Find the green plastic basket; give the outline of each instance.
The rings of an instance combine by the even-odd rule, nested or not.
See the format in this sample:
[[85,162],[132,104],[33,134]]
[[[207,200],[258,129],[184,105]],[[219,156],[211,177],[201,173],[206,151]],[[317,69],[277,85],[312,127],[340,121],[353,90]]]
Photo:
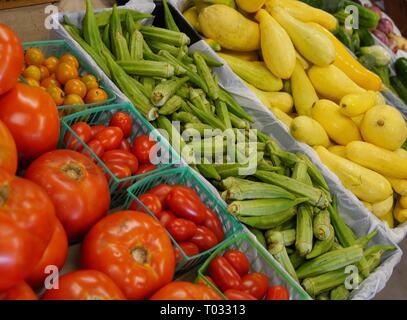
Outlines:
[[168,184],[178,184],[188,186],[192,188],[197,192],[204,204],[215,212],[221,221],[225,234],[225,240],[209,250],[192,257],[187,256],[179,246],[175,240],[169,235],[174,245],[179,251],[182,257],[177,263],[176,271],[180,274],[189,271],[196,266],[204,261],[209,254],[215,250],[236,233],[241,232],[243,228],[236,218],[228,212],[224,203],[216,196],[193,170],[188,167],[183,167],[164,171],[147,177],[138,182],[128,189],[129,197],[127,206],[135,200],[151,215],[156,218],[154,214],[143,205],[137,197],[144,194],[153,187],[163,183]]
[[[31,48],[37,48],[41,49],[45,57],[54,56],[60,58],[64,54],[68,52],[74,55],[78,60],[80,64],[79,72],[79,76],[82,76],[86,74],[91,74],[96,76],[97,73],[92,68],[81,56],[76,49],[71,46],[64,40],[51,40],[47,41],[39,41],[27,42],[23,43],[24,50]],[[108,99],[104,101],[89,104],[75,105],[64,105],[58,106],[58,110],[63,111],[67,109],[78,110],[83,110],[86,108],[91,108],[97,106],[103,105],[107,105],[112,103],[116,100],[116,96],[109,86],[108,86],[102,81],[98,79],[100,87],[105,90],[108,96]]]
[[286,287],[289,291],[290,296],[290,300],[311,300],[311,298],[306,292],[279,264],[267,251],[262,245],[258,243],[248,231],[244,231],[229,239],[216,249],[199,269],[198,274],[197,281],[201,280],[216,291],[220,295],[225,299],[227,299],[218,288],[217,288],[210,283],[205,276],[208,275],[207,269],[210,262],[216,257],[222,255],[227,249],[234,249],[242,251],[247,256],[250,263],[250,272],[261,272],[267,275],[269,279],[269,287],[277,285]]
[[[61,121],[61,132],[59,142],[59,148],[66,148],[70,143],[71,139],[77,138],[79,142],[77,149],[83,146],[82,153],[86,152],[91,154],[96,163],[102,167],[106,174],[110,177],[109,182],[109,186],[111,194],[112,208],[122,206],[127,197],[127,188],[137,181],[151,174],[157,173],[162,170],[176,165],[180,163],[180,159],[173,149],[164,138],[160,135],[156,129],[151,126],[129,102],[122,104],[117,104],[106,106],[101,106],[81,111],[71,115],[63,117]],[[103,162],[71,128],[72,125],[79,122],[86,122],[90,125],[109,125],[111,117],[114,113],[120,111],[127,112],[133,120],[133,127],[131,135],[128,139],[130,143],[134,141],[135,137],[145,134],[149,135],[157,142],[157,146],[159,150],[158,156],[151,160],[157,167],[157,169],[143,174],[137,175],[122,179],[116,178]],[[65,144],[64,139],[67,132],[71,132],[71,138]]]

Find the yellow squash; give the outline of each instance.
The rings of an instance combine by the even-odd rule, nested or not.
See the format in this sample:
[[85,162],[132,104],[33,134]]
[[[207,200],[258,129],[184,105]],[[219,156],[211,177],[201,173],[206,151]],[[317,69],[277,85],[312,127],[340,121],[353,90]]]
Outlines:
[[372,208],[371,212],[376,215],[379,219],[383,219],[389,211],[392,211],[394,203],[394,198],[392,194],[391,196],[384,200],[379,202],[375,203],[372,204]]
[[201,32],[201,31],[198,18],[198,12],[195,6],[192,7],[183,12],[183,14],[187,21],[199,32]]
[[361,141],[353,141],[346,146],[347,150],[347,158],[365,167],[375,171],[383,175],[400,179],[407,179],[407,160],[394,152],[381,148],[369,143]]
[[365,168],[353,162],[338,156],[328,151],[325,147],[320,146],[315,148],[314,148],[318,154],[322,162],[332,171],[337,175],[347,189],[354,193],[360,200],[372,203],[383,201],[392,195],[393,191],[389,182],[384,177],[373,171]]
[[311,116],[312,112],[312,107],[316,101],[320,100],[319,99],[312,84],[302,66],[298,60],[291,78],[291,89],[293,97],[296,110],[299,115]]
[[350,94],[343,97],[340,102],[341,111],[345,116],[352,117],[356,117],[363,114],[374,106],[376,105],[377,97],[376,92],[369,91],[361,94]]
[[302,67],[306,70],[309,69],[310,65],[300,54],[296,51],[297,62],[299,62]]
[[289,129],[291,125],[293,120],[291,117],[280,109],[275,107],[271,107],[270,109],[277,119],[278,119],[284,123]]
[[399,204],[403,209],[407,209],[407,196],[403,196],[399,198]]
[[222,48],[221,53],[226,54],[233,57],[248,61],[257,61],[259,60],[259,56],[258,51],[256,51],[242,52],[229,50]]
[[394,228],[395,225],[394,220],[393,209],[391,210],[389,210],[387,214],[384,216],[383,216],[381,220],[385,222],[386,222],[389,227],[390,228]]
[[260,23],[261,39],[261,48],[264,61],[271,72],[278,77],[284,79],[289,79],[293,73],[296,62],[296,52],[288,34],[270,14],[261,8],[256,15],[256,20]]
[[321,146],[328,147],[330,143],[329,138],[326,132],[322,126],[315,120],[307,116],[299,116],[292,121],[290,130],[294,138],[311,146]]
[[407,179],[399,179],[386,176],[387,180],[390,182],[393,189],[396,193],[402,196],[407,196]]
[[266,1],[267,0],[236,0],[236,3],[239,8],[249,13],[253,13],[256,12],[263,7],[263,6]]
[[332,146],[328,148],[329,151],[334,154],[343,158],[346,158],[346,148],[345,146],[335,145],[337,146]]
[[399,204],[397,204],[394,211],[394,216],[395,218],[399,223],[403,223],[407,221],[407,209],[403,209]]
[[260,34],[259,25],[245,17],[236,10],[226,5],[215,4],[207,7],[200,11],[199,18],[199,24],[203,34],[208,38],[210,38],[218,42],[223,48],[239,51],[252,51],[260,49]]
[[362,203],[371,213],[372,211],[372,209],[373,207],[371,203],[364,201],[362,201]]
[[312,110],[312,116],[315,120],[319,122],[326,131],[328,135],[332,140],[341,145],[346,145],[351,142],[357,140],[361,140],[361,138],[358,127],[356,125],[352,120],[346,117],[342,114],[338,105],[333,102],[329,100],[322,99],[316,102]]
[[360,129],[361,126],[363,121],[364,116],[363,114],[355,117],[353,117],[351,118],[354,123],[356,124],[359,129]]

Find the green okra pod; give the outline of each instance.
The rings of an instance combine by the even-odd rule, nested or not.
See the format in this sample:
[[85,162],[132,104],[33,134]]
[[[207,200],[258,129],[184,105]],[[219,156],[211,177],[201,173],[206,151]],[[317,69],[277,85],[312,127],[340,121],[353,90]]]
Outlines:
[[298,161],[294,166],[293,172],[291,177],[301,182],[312,186],[312,181],[308,174],[307,170],[308,170],[307,164],[303,161]]
[[103,29],[102,40],[108,50],[111,50],[111,45],[109,29],[110,27],[108,23]]
[[300,153],[296,155],[302,160],[305,161],[308,167],[308,173],[314,183],[318,186],[328,191],[330,190],[328,184],[327,184],[325,179],[321,173],[318,169],[305,154]]
[[276,232],[280,232],[283,238],[284,245],[287,247],[288,247],[294,244],[296,239],[296,230],[294,229],[290,229],[286,230],[278,231],[273,230],[269,230],[264,234],[267,243],[272,243],[272,240],[269,239],[273,239],[273,234]]
[[219,98],[219,87],[216,82],[215,82],[213,77],[211,71],[207,65],[205,60],[199,52],[194,52],[192,55],[196,65],[198,69],[199,74],[205,82],[208,90],[207,91],[208,94],[211,99],[215,100]]
[[147,97],[150,97],[155,86],[156,85],[155,82],[154,78],[150,77],[142,77],[141,80],[141,82],[144,87],[145,92],[147,93]]
[[151,100],[154,106],[162,106],[175,94],[179,87],[180,87],[190,79],[188,77],[184,77],[182,78],[177,78],[165,81],[158,84],[154,89],[151,96]]
[[178,112],[173,114],[172,116],[172,120],[175,121],[179,121],[183,123],[196,123],[200,124],[201,122],[197,117],[190,113],[188,112],[180,111]]
[[130,60],[118,60],[117,63],[130,75],[155,77],[168,78],[174,76],[174,68],[171,64],[164,62],[151,61],[143,60],[134,60],[128,59]]
[[151,26],[143,26],[139,29],[143,34],[143,35],[147,40],[150,39],[159,41],[176,46],[190,45],[190,39],[185,33],[169,30],[168,29]]
[[158,113],[162,115],[169,115],[175,112],[179,109],[181,108],[182,104],[184,104],[185,103],[183,99],[180,97],[176,95],[173,95],[158,111]]
[[100,54],[102,49],[102,39],[97,25],[92,2],[91,0],[86,0],[86,10],[85,15],[83,21],[83,35],[85,40],[96,52]]
[[136,30],[134,30],[134,31],[131,35],[129,43],[129,46],[130,56],[132,60],[137,61],[143,60],[143,44],[144,42],[143,37],[140,31]]
[[305,257],[301,256],[300,255],[296,250],[294,253],[289,256],[291,262],[294,268],[295,269],[296,269],[302,264],[305,262]]
[[212,165],[208,164],[196,164],[197,168],[202,175],[206,178],[209,179],[213,179],[219,181],[221,180],[221,178],[219,174],[218,174],[216,170]]
[[307,278],[303,280],[302,285],[309,295],[313,297],[337,287],[338,286],[344,284],[345,281],[349,274],[345,273],[345,269],[343,268],[338,270],[325,273],[318,276],[312,277]]
[[297,251],[301,256],[305,256],[312,251],[313,245],[312,221],[312,208],[308,205],[300,205],[298,209],[297,218],[296,233],[297,233],[295,245]]
[[356,239],[356,237],[353,232],[345,223],[339,215],[336,209],[331,205],[328,206],[328,211],[330,215],[331,224],[333,225],[335,232],[335,234],[339,242],[343,247],[347,247],[351,246],[355,243]]
[[179,32],[180,30],[177,25],[172,15],[169,7],[166,0],[163,0],[162,2],[164,10],[164,17],[166,28],[173,31]]
[[228,210],[235,215],[250,217],[266,216],[271,215],[277,214],[292,208],[304,202],[308,199],[304,198],[297,198],[293,200],[284,198],[276,199],[262,199],[250,200],[234,201],[228,206]]
[[215,105],[216,103],[216,114],[224,124],[226,129],[231,129],[232,127],[231,119],[227,107],[226,103],[220,100],[216,100]]
[[208,131],[212,131],[213,129],[212,127],[206,124],[200,123],[186,123],[184,127],[186,132],[188,132],[184,134],[192,133],[191,134],[196,132],[192,130],[196,130],[201,136],[205,136],[205,135]]
[[332,226],[330,226],[331,232],[330,230],[330,234],[328,238],[324,240],[317,240],[314,244],[312,251],[305,256],[307,260],[315,258],[325,253],[330,251],[333,245],[335,237],[334,235],[334,231]]
[[249,227],[250,232],[255,236],[258,241],[263,247],[267,248],[267,244],[263,233],[262,231],[255,228],[253,228]]
[[378,244],[380,245],[374,245],[368,248],[364,251],[364,256],[366,257],[370,257],[368,256],[372,255],[379,253],[383,253],[382,254],[387,251],[397,250],[396,249],[396,247],[388,245],[382,244]]
[[328,211],[327,210],[323,210],[318,212],[315,216],[313,220],[313,233],[315,237],[319,240],[325,240],[329,238],[332,230],[331,228],[330,215]]
[[372,239],[378,234],[378,230],[376,230],[372,232],[363,237],[360,238],[355,241],[355,245],[359,245],[363,248],[365,248]]
[[331,290],[330,295],[330,299],[333,300],[348,300],[350,295],[349,289],[348,291],[343,284]]
[[222,121],[221,121],[212,114],[205,111],[199,109],[192,104],[188,102],[187,103],[187,104],[195,116],[197,116],[202,122],[212,126],[212,127],[220,129],[224,131],[226,129],[225,126]]
[[[117,11],[120,21],[125,20],[127,14],[131,14],[134,22],[138,21],[142,19],[150,18],[154,17],[151,14],[147,13],[143,13],[130,9],[117,8]],[[111,18],[112,12],[112,10],[108,10],[95,14],[96,24],[97,22],[98,27],[103,27],[109,23]]]
[[285,211],[278,212],[272,215],[254,217],[250,217],[238,216],[238,220],[247,225],[262,230],[267,230],[276,227],[290,219],[297,214],[295,208],[292,208]]

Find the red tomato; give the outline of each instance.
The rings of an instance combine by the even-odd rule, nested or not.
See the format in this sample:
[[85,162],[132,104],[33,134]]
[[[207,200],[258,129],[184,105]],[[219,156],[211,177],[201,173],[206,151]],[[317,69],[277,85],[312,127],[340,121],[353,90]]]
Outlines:
[[133,122],[132,118],[125,112],[116,112],[112,117],[109,125],[115,127],[119,127],[123,132],[124,138],[128,138],[131,134],[132,130]]
[[179,242],[186,241],[193,237],[197,231],[197,227],[196,224],[191,221],[185,219],[177,218],[169,223],[166,228],[167,228],[167,230],[171,235],[174,239],[175,241]]
[[122,211],[110,215],[104,218],[93,227],[86,237],[82,245],[81,262],[83,267],[98,270],[108,275],[122,290],[127,298],[134,300],[146,298],[173,279],[175,268],[174,252],[171,241],[165,230],[158,221],[149,215],[141,212],[131,211]]
[[44,187],[50,196],[55,206],[57,215],[64,227],[70,241],[78,240],[106,213],[110,205],[110,193],[108,185],[103,173],[94,163],[85,156],[77,152],[69,150],[56,150],[45,154],[32,162],[26,172],[25,176],[29,179]]
[[199,248],[201,252],[204,252],[212,248],[218,244],[218,243],[217,239],[215,235],[211,230],[206,227],[199,225],[197,228],[195,233],[193,237],[188,240],[196,244]]
[[[56,221],[55,210],[51,200],[44,189],[30,181],[25,179],[13,176],[1,169],[0,170],[0,217],[10,220],[0,226],[1,230],[0,242],[0,290],[8,288],[22,281],[39,261],[51,238],[55,227]],[[32,252],[27,255],[24,250],[29,248]],[[30,261],[23,261],[24,256],[30,257]],[[20,242],[24,239],[30,242],[25,244]],[[16,242],[12,243],[14,240],[9,237],[14,236]],[[9,249],[4,245],[9,244]],[[11,223],[16,226],[10,226]],[[23,263],[27,265],[19,265]]]
[[183,188],[177,185],[178,186],[173,186],[173,188],[166,198],[166,204],[171,210],[174,214],[181,218],[184,218],[192,221],[195,223],[200,224],[204,222],[206,214],[206,208],[200,199],[193,196]]
[[217,285],[222,292],[224,292],[228,289],[232,289],[241,290],[242,286],[242,280],[240,276],[225,258],[221,256],[217,256],[209,263],[208,267],[208,271],[210,275]]
[[[99,159],[103,156],[105,150],[101,142],[98,140],[93,139],[87,143],[87,145],[95,154]],[[91,152],[85,149],[85,151],[83,151],[83,155],[84,155],[90,159],[94,162],[96,162],[96,158],[91,154]]]
[[[116,179],[120,180],[131,177],[131,171],[129,167],[120,165],[118,164],[112,164],[108,163],[106,165]],[[130,180],[126,181],[118,184],[117,188],[120,189],[124,188],[128,188],[131,184]],[[107,171],[105,175],[109,184],[114,182],[110,180],[113,180],[108,172]]]
[[160,200],[163,205],[165,204],[165,201],[169,193],[172,189],[173,187],[170,185],[165,184],[161,184],[151,188],[148,192],[148,193],[156,195]]
[[5,292],[0,293],[0,300],[38,300],[38,297],[27,283],[23,282],[21,282],[21,283],[13,287]]
[[218,242],[222,242],[224,239],[224,233],[223,229],[222,224],[218,216],[210,208],[206,208],[205,215],[206,213],[206,217],[202,224],[204,226],[208,228],[212,231],[213,231],[218,241]]
[[223,255],[228,261],[240,276],[244,276],[245,275],[249,272],[250,264],[250,263],[246,255],[242,252],[238,250],[227,250]]
[[[153,194],[147,193],[138,197],[138,198],[144,205],[149,211],[155,215],[159,214],[162,210],[162,206],[159,198]],[[133,201],[130,207],[131,210],[137,210],[143,212],[145,212],[144,208],[136,201]]]
[[287,288],[282,286],[274,286],[270,288],[269,288],[267,292],[266,300],[289,300],[290,298],[289,293]]
[[176,216],[170,211],[162,211],[156,215],[162,225],[166,228],[170,222],[176,219]]
[[[211,286],[217,287],[217,286],[214,280],[209,276],[205,276],[206,280],[208,281],[213,285]],[[208,286],[208,284],[201,278],[199,278],[198,283],[198,284],[202,284]]]
[[0,95],[5,93],[14,87],[20,75],[23,70],[24,64],[24,55],[23,48],[21,42],[13,30],[4,24],[0,22],[0,62],[1,60],[0,69]]
[[222,300],[222,298],[211,288],[207,286],[186,282],[178,281],[176,282],[172,282],[168,284],[155,293],[149,300]]
[[0,96],[0,118],[7,126],[14,138],[20,157],[25,161],[35,158],[48,151],[55,149],[59,140],[60,128],[59,115],[55,104],[50,95],[40,88],[32,87],[19,83],[15,87],[2,96]]
[[0,120],[0,167],[8,172],[13,175],[17,172],[17,164],[18,162],[16,145],[14,139],[5,124]]
[[105,125],[93,125],[95,126],[91,126],[91,129],[92,137],[95,138],[95,136],[103,130],[107,128]]
[[123,151],[131,152],[131,146],[127,139],[122,139],[121,143],[119,147],[120,150],[125,150]]
[[225,291],[224,294],[229,300],[258,300],[253,296],[248,293],[241,291],[233,289],[229,289]]
[[[182,250],[187,256],[191,257],[195,256],[199,254],[199,249],[194,243],[190,242],[181,242],[177,244],[179,245],[179,246]],[[175,251],[177,261],[179,259],[177,258],[182,258],[182,256],[179,251],[177,247]]]
[[66,233],[61,223],[60,223],[58,219],[51,239],[41,259],[34,269],[30,274],[25,280],[29,285],[35,288],[39,288],[43,286],[45,278],[50,274],[45,272],[47,266],[51,265],[56,266],[60,271],[64,265],[65,261],[67,257],[68,247],[68,241]]
[[[78,122],[71,126],[71,128],[82,141],[86,143],[92,138],[91,128],[87,123],[83,122]],[[64,139],[64,143],[67,148],[72,150],[81,151],[83,148],[83,146],[75,136],[69,131],[66,132]]]
[[114,282],[108,276],[101,272],[94,270],[81,270],[73,272],[64,275],[59,278],[59,289],[50,289],[46,290],[42,298],[44,300],[125,300],[125,297],[122,292]]
[[102,144],[104,147],[106,151],[116,149],[119,147],[123,138],[123,133],[121,129],[117,127],[106,127],[108,128],[102,130],[98,133],[95,135],[95,139],[99,140]]
[[136,157],[131,153],[123,150],[109,150],[104,153],[102,157],[102,161],[106,164],[115,164],[123,166],[127,166],[130,170],[132,175],[133,174],[138,170],[138,161]]
[[259,272],[253,272],[242,277],[242,291],[252,295],[253,296],[258,299],[262,299],[265,295],[267,291],[268,287],[269,280],[267,276],[263,273]]
[[135,175],[141,175],[154,170],[158,168],[155,165],[151,164],[140,164],[138,169]]
[[132,150],[132,152],[137,158],[141,163],[150,163],[150,152],[154,147],[156,144],[156,142],[150,139],[148,135],[143,135],[136,137],[133,143]]

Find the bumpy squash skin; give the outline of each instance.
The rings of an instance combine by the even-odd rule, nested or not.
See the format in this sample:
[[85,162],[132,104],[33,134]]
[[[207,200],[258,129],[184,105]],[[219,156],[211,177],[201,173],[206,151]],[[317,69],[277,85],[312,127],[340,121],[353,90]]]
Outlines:
[[375,214],[379,219],[383,219],[389,211],[392,211],[394,204],[394,199],[393,195],[388,198],[380,202],[374,203],[372,204],[372,208],[371,212]]
[[296,110],[299,115],[310,116],[312,115],[312,107],[319,99],[312,84],[307,75],[300,62],[298,60],[291,78],[291,88],[295,106]]
[[320,146],[328,147],[330,143],[329,138],[323,127],[315,120],[307,116],[299,116],[292,121],[291,128],[291,132],[294,138],[311,146],[317,146],[322,145]]
[[266,1],[267,0],[235,0],[238,7],[244,11],[249,13],[253,13],[258,11],[258,10],[262,8]]
[[203,34],[208,38],[210,38],[218,42],[223,48],[239,51],[252,51],[260,49],[260,34],[259,25],[245,17],[236,10],[226,5],[219,5],[215,4],[207,7],[202,10],[199,15],[199,24]]
[[329,151],[334,154],[343,158],[346,158],[346,147],[344,146],[335,145],[337,146],[332,146],[328,148],[328,152]]
[[399,179],[386,176],[387,179],[390,183],[394,191],[398,194],[402,196],[407,196],[407,179]]
[[394,211],[394,216],[398,223],[403,223],[407,221],[407,209],[402,208],[400,205],[401,204],[397,204]]

